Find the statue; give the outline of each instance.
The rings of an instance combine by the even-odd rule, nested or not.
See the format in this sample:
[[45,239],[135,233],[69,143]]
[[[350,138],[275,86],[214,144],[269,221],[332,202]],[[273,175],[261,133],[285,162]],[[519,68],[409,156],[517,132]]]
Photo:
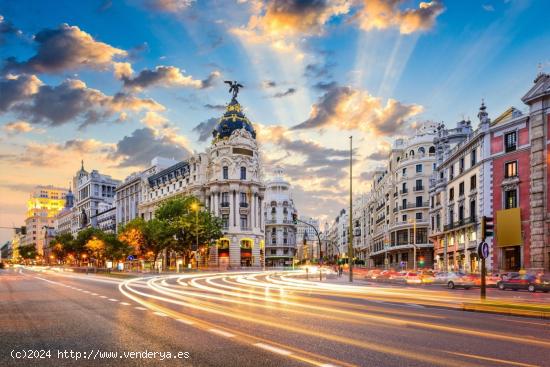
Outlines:
[[244,86],[240,84],[236,81],[225,81],[223,82],[227,84],[230,86],[229,91],[229,93],[232,93],[232,99],[235,101],[239,91],[239,88],[243,88]]

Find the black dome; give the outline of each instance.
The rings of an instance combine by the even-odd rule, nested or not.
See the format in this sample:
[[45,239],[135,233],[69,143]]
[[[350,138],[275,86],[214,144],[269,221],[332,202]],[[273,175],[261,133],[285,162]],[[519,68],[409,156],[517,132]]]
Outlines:
[[251,123],[242,111],[242,108],[236,99],[232,99],[230,103],[226,106],[226,111],[222,117],[221,117],[213,131],[213,136],[215,140],[227,138],[236,130],[243,129],[243,128],[251,134],[254,139],[256,138],[256,133]]

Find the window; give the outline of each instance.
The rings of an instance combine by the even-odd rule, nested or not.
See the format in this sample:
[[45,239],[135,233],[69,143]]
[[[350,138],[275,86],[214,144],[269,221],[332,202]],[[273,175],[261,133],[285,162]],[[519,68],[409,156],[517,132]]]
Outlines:
[[228,229],[229,225],[229,215],[227,214],[223,214],[222,217],[222,225],[223,229]]
[[511,161],[513,162],[509,162],[505,163],[505,178],[517,177],[518,176],[518,172],[517,161]]
[[517,191],[518,190],[515,189],[511,190],[505,191],[504,196],[505,204],[504,202],[505,209],[517,208]]
[[402,193],[407,193],[407,187],[406,183],[403,183],[402,186]]
[[517,149],[517,133],[518,132],[514,131],[508,133],[504,135],[505,148],[505,152],[509,152],[514,151]]
[[451,188],[449,191],[449,199],[450,201],[454,200],[454,188]]
[[416,180],[416,188],[414,189],[418,190],[422,190],[423,188],[422,184],[422,180],[420,179],[418,180]]
[[227,166],[223,166],[223,179],[228,179],[228,168]]
[[417,196],[416,199],[416,207],[422,207],[422,201],[423,197],[421,196]]
[[270,252],[271,250],[271,255],[276,255],[277,251],[276,249],[271,249]]
[[405,178],[406,174],[406,168],[403,168],[402,170],[402,174]]
[[272,237],[271,244],[276,244],[276,237]]
[[408,200],[404,199],[402,201],[402,208],[405,209],[407,208],[407,201]]
[[222,195],[222,199],[221,206],[224,207],[229,207],[229,193],[227,192],[223,192]]
[[454,165],[451,165],[449,168],[449,179],[451,179],[451,181],[454,177]]
[[476,189],[477,185],[477,179],[476,175],[474,175],[470,177],[470,190],[472,190]]
[[462,206],[459,206],[458,217],[459,221],[463,221],[464,219],[464,206],[460,205]]
[[407,222],[407,215],[402,215],[402,220],[403,222]]
[[435,229],[434,224],[434,219],[436,218],[432,217],[431,218],[431,227],[432,233]]
[[460,182],[459,185],[459,196],[464,196],[465,190],[465,186],[464,182]]
[[416,166],[416,172],[418,173],[422,173],[422,166],[423,165],[419,164],[417,165]]
[[241,215],[240,218],[240,225],[241,229],[247,229],[248,225],[247,220],[247,216],[245,215]]
[[436,217],[436,227],[439,231],[440,227],[440,214],[437,214]]
[[460,158],[459,163],[459,169],[460,173],[464,172],[465,166],[464,158],[462,158],[464,157]]
[[470,203],[470,219],[473,221],[475,221],[476,213],[476,202],[475,200],[471,200]]
[[240,172],[240,179],[242,180],[246,180],[246,167],[241,167]]
[[473,150],[470,155],[470,161],[471,159],[470,165],[471,167],[475,166],[475,165],[477,162],[477,157],[476,150]]
[[246,193],[242,192],[240,194],[240,203],[242,203],[246,204],[247,202],[247,197]]
[[416,214],[416,218],[417,222],[419,219],[421,222],[422,218],[422,214],[423,213],[419,212],[417,213]]

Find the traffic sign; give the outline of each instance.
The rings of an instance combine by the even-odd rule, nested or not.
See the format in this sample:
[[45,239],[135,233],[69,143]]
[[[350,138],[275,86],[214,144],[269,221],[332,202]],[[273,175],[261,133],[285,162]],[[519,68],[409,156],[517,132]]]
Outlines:
[[480,258],[485,259],[489,257],[489,245],[485,242],[481,242],[478,247],[478,254]]
[[134,256],[130,255],[127,257],[127,260],[131,261],[134,260]]

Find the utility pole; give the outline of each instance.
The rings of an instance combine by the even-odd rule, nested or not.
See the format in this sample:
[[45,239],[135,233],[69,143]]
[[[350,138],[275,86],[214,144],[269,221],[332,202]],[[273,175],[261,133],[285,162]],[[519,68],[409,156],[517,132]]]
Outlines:
[[414,270],[416,273],[417,267],[417,263],[416,244],[416,218],[414,218],[413,227],[413,248],[414,266]]
[[353,282],[353,235],[352,218],[353,214],[352,209],[352,161],[353,157],[352,142],[352,136],[350,136],[350,190],[349,194],[350,198],[349,211],[349,240],[348,251],[349,273],[349,282]]

